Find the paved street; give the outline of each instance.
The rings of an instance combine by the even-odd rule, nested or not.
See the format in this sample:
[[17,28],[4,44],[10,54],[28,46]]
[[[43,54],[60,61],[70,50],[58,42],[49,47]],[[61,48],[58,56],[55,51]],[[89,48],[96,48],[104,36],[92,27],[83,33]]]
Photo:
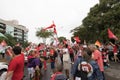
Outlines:
[[[111,62],[111,64],[110,62],[111,66],[109,68],[105,69],[105,74],[106,80],[120,80],[120,63]],[[50,76],[51,72],[50,68],[50,64],[48,62],[47,66],[48,68],[46,72],[43,71],[45,70],[42,70],[43,76],[42,80],[50,80]],[[27,70],[25,66],[25,76],[24,80],[29,80],[29,78],[27,76]]]
[[[47,70],[45,72],[43,68],[42,70],[42,74],[43,76],[42,80],[50,80],[51,69],[50,68],[50,63],[47,63]],[[25,74],[24,80],[30,80],[28,76],[28,73],[26,65],[24,70],[26,71],[24,72]]]
[[[105,74],[106,80],[120,80],[120,63],[110,62],[110,67],[106,69],[105,70]],[[47,66],[48,68],[46,72],[44,72],[43,68],[42,70],[43,76],[42,80],[49,80],[50,78],[51,71],[50,68],[50,63],[47,63]],[[27,75],[28,74],[26,65],[25,67],[25,75],[24,80],[30,80]],[[1,61],[0,59],[0,62],[6,61],[2,59]]]
[[106,80],[120,80],[120,63],[111,62],[110,64],[111,64],[110,68],[106,69],[105,72]]

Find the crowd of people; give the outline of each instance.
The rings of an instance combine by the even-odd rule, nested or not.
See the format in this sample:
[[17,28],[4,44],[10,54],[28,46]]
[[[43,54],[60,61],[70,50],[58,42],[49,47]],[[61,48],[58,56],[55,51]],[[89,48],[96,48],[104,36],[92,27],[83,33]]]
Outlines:
[[[42,75],[42,70],[47,71],[47,63],[50,63],[51,69],[51,74],[50,72],[51,77],[50,80],[105,80],[104,69],[110,66],[110,63],[108,62],[112,61],[119,62],[119,46],[120,48],[119,44],[114,44],[111,42],[108,43],[100,46],[93,44],[84,44],[76,43],[72,44],[66,43],[60,43],[56,45],[51,45],[53,44],[48,45],[41,43],[38,45],[32,44],[25,48],[20,47],[22,46],[7,47],[4,53],[7,61],[8,63],[8,69],[7,73],[5,77],[5,80],[24,80],[24,67],[27,66],[29,79],[32,80],[42,80],[43,74]],[[25,57],[27,57],[27,61],[25,61]]]

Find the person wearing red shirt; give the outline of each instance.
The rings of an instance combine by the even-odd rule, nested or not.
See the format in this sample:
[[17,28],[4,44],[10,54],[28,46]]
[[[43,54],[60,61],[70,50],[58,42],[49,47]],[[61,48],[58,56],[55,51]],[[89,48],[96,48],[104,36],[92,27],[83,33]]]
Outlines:
[[55,61],[56,55],[55,57],[56,52],[52,47],[50,50],[50,57],[51,67],[53,74],[55,71]]
[[118,45],[117,44],[113,44],[111,41],[110,43],[113,47],[114,58],[115,62],[119,61],[118,62],[120,61],[118,57],[117,58],[118,52]]
[[105,80],[104,72],[104,68],[103,63],[102,54],[98,49],[96,46],[97,45],[92,44],[88,46],[90,47],[89,48],[92,52],[92,59],[96,61],[99,67],[101,72],[102,72],[103,76],[104,79],[102,80]]
[[24,73],[24,55],[25,54],[21,53],[21,49],[22,50],[20,46],[15,46],[13,49],[13,57],[9,64],[7,73],[6,78],[6,80],[11,77],[11,80],[22,80]]

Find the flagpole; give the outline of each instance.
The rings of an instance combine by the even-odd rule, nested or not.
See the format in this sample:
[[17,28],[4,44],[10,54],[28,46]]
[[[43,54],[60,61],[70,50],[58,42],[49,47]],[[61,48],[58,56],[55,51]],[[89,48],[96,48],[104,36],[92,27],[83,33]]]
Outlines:
[[54,26],[54,33],[57,40],[56,39],[56,43],[58,41],[58,37],[56,29],[56,25],[55,25],[54,21],[52,21]]

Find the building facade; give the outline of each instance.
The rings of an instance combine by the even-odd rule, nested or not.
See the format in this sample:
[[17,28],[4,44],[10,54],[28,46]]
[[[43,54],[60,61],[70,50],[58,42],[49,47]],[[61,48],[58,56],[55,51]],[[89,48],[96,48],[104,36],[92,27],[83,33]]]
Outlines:
[[0,32],[4,34],[5,34],[6,30],[5,32],[6,28],[6,25],[5,24],[0,22]]
[[19,42],[23,43],[28,40],[28,30],[25,26],[21,25],[18,24],[18,21],[14,20],[10,21],[7,21],[0,19],[0,32],[4,34],[6,33],[11,35],[12,36]]

